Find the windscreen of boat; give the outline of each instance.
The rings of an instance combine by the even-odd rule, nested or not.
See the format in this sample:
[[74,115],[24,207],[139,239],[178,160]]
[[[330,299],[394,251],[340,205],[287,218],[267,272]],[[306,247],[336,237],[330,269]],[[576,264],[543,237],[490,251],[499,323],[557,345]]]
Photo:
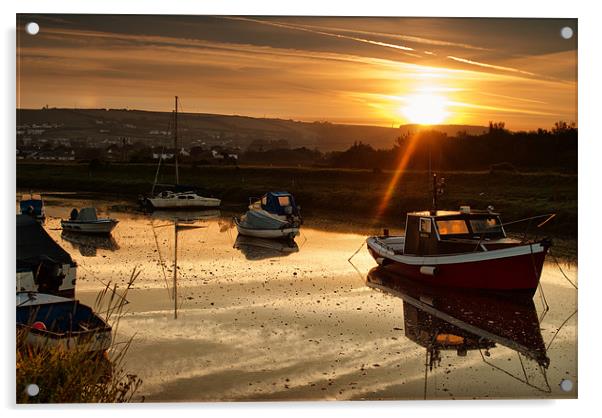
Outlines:
[[289,196],[279,196],[278,199],[279,205],[283,207],[289,206],[291,205]]
[[469,235],[469,230],[465,220],[461,219],[454,219],[452,220],[437,220],[436,222],[438,231],[440,236],[451,235]]
[[478,234],[497,235],[495,236],[503,235],[503,233],[500,222],[499,223],[499,218],[493,216],[491,217],[476,219],[470,219],[470,226],[474,234]]

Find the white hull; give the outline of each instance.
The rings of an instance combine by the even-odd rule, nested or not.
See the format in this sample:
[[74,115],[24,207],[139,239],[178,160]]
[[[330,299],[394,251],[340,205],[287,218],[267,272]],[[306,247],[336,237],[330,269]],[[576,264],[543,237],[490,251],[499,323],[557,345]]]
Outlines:
[[292,238],[299,235],[299,227],[276,229],[256,229],[246,228],[242,226],[235,220],[237,228],[239,234],[246,236],[260,238],[266,238],[270,239],[275,238],[291,237]]
[[149,198],[148,200],[155,209],[186,209],[195,208],[218,207],[222,204],[220,199],[212,198],[200,197],[193,199],[164,198],[157,197],[155,198]]
[[[59,289],[59,293],[67,295],[74,295],[76,282],[76,266],[72,266],[68,264],[63,264],[62,272],[66,275]],[[39,292],[38,286],[34,281],[33,272],[30,271],[16,272],[16,292]]]
[[35,348],[56,349],[68,350],[77,348],[85,351],[94,352],[101,352],[109,349],[112,341],[112,333],[110,329],[99,331],[95,330],[88,333],[81,333],[79,335],[68,337],[60,337],[54,336],[50,333],[37,331],[29,327],[21,327],[28,329],[25,341],[27,345]]
[[420,266],[424,265],[433,266],[438,266],[480,262],[501,259],[508,259],[514,257],[539,254],[546,251],[546,247],[541,243],[518,245],[502,249],[455,254],[428,255],[424,256],[410,255],[405,255],[402,253],[405,241],[405,237],[401,236],[392,236],[387,238],[379,237],[370,237],[366,240],[367,246],[378,256],[376,260],[380,265],[384,259],[386,259],[406,265]]
[[106,220],[86,221],[68,221],[62,220],[61,223],[63,230],[76,232],[96,234],[109,234],[117,225],[118,221],[111,219]]

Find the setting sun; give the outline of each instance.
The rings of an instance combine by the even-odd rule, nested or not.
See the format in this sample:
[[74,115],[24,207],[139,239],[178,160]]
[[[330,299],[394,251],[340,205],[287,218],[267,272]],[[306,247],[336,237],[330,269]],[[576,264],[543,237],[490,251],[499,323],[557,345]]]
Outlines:
[[401,110],[402,114],[407,118],[409,122],[413,123],[426,125],[443,123],[448,118],[449,114],[447,107],[447,102],[443,97],[433,94],[416,94],[418,95],[408,96],[405,98],[406,104]]

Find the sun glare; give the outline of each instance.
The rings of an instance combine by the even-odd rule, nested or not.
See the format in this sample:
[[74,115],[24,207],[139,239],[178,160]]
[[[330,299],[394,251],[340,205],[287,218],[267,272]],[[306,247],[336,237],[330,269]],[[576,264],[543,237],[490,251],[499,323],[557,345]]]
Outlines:
[[443,97],[433,94],[416,94],[418,95],[407,96],[405,99],[406,105],[400,109],[402,114],[407,118],[409,122],[424,125],[441,124],[448,118],[449,114],[447,107],[447,102]]

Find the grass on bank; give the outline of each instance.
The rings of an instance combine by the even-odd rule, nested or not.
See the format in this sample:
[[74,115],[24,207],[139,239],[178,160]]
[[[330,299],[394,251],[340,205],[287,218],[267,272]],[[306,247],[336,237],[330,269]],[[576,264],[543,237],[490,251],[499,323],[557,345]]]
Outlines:
[[[407,172],[401,176],[383,213],[377,217],[377,209],[394,174],[390,171],[283,167],[188,166],[180,167],[180,183],[197,186],[202,191],[222,199],[224,205],[244,208],[250,196],[259,196],[269,190],[287,190],[293,193],[301,206],[305,217],[318,216],[348,217],[351,221],[381,227],[397,227],[403,225],[405,212],[430,208],[430,180],[427,172]],[[446,181],[446,191],[440,200],[440,207],[450,209],[465,205],[482,209],[490,205],[500,212],[505,222],[546,213],[557,213],[556,218],[546,226],[546,231],[555,236],[574,239],[577,235],[577,176],[557,173],[467,172],[456,171],[439,173]],[[20,162],[17,166],[17,188],[26,190],[90,192],[122,197],[135,204],[138,195],[150,193],[157,166],[149,164],[113,164],[90,168],[90,164],[64,163],[30,163]],[[168,165],[162,168],[158,183],[173,183],[173,168]]]
[[[130,402],[143,381],[135,375],[127,372],[124,363],[124,359],[132,341],[116,342],[115,339],[107,353],[91,353],[80,347],[68,350],[61,349],[31,348],[24,343],[26,334],[18,331],[16,353],[16,402],[20,404],[33,403],[39,404],[52,403],[115,403]],[[99,293],[94,308],[113,329],[113,339],[117,334],[119,322],[122,317],[128,291],[141,272],[134,270],[125,289],[121,295],[117,294],[118,287],[108,285]],[[35,396],[28,395],[27,388],[31,383],[39,386],[39,393]]]

